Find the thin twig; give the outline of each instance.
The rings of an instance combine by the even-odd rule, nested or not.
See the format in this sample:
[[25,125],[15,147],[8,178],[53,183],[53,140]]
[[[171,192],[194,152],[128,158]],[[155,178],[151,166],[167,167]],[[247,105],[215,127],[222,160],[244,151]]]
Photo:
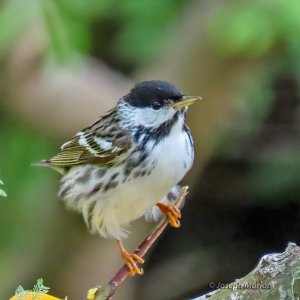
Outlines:
[[[129,270],[126,264],[124,264],[108,283],[107,285],[98,287],[89,291],[87,300],[107,300],[111,299],[115,292],[118,287],[122,284],[129,274]],[[148,251],[158,238],[167,226],[168,224],[168,220],[165,216],[160,222],[154,230],[143,240],[134,253],[138,255],[141,259]],[[181,188],[181,190],[174,204],[177,207],[181,207],[188,191],[188,187],[186,186]]]

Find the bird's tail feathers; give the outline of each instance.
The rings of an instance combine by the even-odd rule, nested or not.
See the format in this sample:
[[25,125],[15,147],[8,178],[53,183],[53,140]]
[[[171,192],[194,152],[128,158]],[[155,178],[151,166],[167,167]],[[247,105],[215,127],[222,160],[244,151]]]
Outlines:
[[30,166],[49,167],[54,170],[63,175],[65,175],[66,171],[63,167],[59,167],[55,166],[52,165],[50,160],[43,160],[41,161],[30,164],[32,165]]

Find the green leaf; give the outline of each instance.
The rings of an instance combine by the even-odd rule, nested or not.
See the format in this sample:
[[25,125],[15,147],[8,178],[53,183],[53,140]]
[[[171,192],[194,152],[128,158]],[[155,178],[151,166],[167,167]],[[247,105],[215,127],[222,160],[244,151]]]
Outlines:
[[46,294],[49,292],[50,288],[45,286],[44,287],[43,280],[44,279],[40,278],[36,281],[38,282],[34,285],[33,292],[39,293]]
[[18,300],[24,300],[27,296],[29,291],[24,289],[20,284],[15,291],[15,295],[16,295]]
[[[25,299],[29,292],[33,292],[39,294],[48,294],[48,293],[50,289],[49,287],[44,286],[42,278],[39,278],[34,286],[32,290],[25,290],[21,285],[17,287],[16,292],[15,290],[15,295],[17,295],[17,299],[20,300],[21,300]],[[37,300],[35,295],[35,297],[31,300]]]

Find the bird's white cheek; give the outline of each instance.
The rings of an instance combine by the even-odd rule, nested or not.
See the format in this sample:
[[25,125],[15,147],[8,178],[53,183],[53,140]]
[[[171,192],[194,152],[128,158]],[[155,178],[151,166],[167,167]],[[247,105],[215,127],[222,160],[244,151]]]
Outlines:
[[176,111],[166,108],[161,109],[157,111],[152,109],[153,108],[144,108],[140,109],[135,109],[135,111],[133,115],[135,120],[136,125],[142,125],[148,127],[150,126],[155,128],[159,126],[163,123],[172,118]]

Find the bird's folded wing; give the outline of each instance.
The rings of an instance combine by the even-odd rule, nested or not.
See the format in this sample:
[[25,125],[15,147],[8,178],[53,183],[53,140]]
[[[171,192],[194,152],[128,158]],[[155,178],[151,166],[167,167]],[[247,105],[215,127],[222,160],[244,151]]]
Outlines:
[[128,137],[124,139],[119,139],[113,136],[109,138],[102,137],[101,139],[96,137],[93,131],[89,133],[79,132],[74,138],[67,142],[61,147],[61,151],[56,155],[47,161],[51,166],[56,167],[65,167],[77,165],[82,164],[96,164],[103,165],[114,164],[118,162],[121,155],[127,152],[130,146],[131,142]]

